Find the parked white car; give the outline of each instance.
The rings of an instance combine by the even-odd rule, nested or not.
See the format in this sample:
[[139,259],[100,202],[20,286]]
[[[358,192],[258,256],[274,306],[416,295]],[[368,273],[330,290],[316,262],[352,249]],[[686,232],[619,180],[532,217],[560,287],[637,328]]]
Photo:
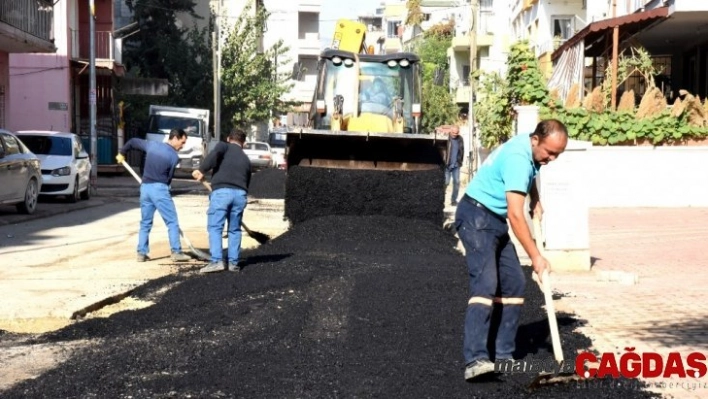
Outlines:
[[50,131],[19,131],[15,134],[39,159],[41,164],[42,182],[40,194],[50,196],[65,196],[69,202],[75,202],[81,199],[90,199],[90,186],[91,164],[88,153],[84,149],[80,137],[74,133]]
[[273,156],[269,144],[262,142],[246,142],[243,148],[244,152],[249,158],[253,169],[258,169],[269,168],[273,166]]

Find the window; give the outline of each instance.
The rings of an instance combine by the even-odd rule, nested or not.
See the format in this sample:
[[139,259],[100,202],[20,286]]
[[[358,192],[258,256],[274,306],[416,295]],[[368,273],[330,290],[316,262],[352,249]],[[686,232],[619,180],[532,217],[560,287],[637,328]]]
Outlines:
[[395,38],[398,37],[398,32],[399,28],[401,25],[401,21],[388,21],[387,26],[387,37],[391,38]]
[[552,35],[554,38],[559,37],[563,40],[569,39],[573,36],[574,32],[574,18],[569,16],[556,16],[552,18]]
[[2,134],[3,139],[5,143],[6,155],[12,155],[19,154],[22,152],[20,148],[20,146],[16,138],[10,135],[6,134]]
[[58,137],[39,135],[35,135],[33,136],[22,136],[22,139],[26,146],[35,154],[47,155],[70,156],[72,153],[72,140],[64,137]]
[[471,70],[470,69],[470,65],[463,65],[462,68],[462,75],[460,78],[461,81],[464,86],[469,86],[470,84],[469,77],[470,79],[470,74]]

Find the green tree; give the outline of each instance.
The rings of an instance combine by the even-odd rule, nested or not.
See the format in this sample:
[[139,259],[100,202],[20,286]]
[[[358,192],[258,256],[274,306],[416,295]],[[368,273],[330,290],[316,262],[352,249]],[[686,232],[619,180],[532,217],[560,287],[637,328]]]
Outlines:
[[[289,91],[293,85],[290,73],[275,73],[293,62],[284,56],[288,49],[281,40],[263,52],[258,52],[258,43],[269,14],[264,8],[259,8],[253,13],[253,2],[248,3],[228,34],[222,53],[222,113],[232,118],[231,122],[235,127],[265,120],[269,117],[271,111],[282,111],[291,105],[280,100],[281,96]],[[221,124],[227,129],[226,120]]]
[[[436,28],[437,25],[429,29],[435,33],[426,33],[416,44],[413,50],[421,58],[423,70],[422,98],[423,117],[421,123],[423,132],[432,132],[437,126],[454,123],[459,112],[459,108],[454,102],[450,92],[449,71],[447,50],[451,45],[452,37],[449,30],[442,27]],[[442,85],[437,85],[435,81],[436,74],[443,74]]]
[[511,136],[513,129],[513,108],[511,102],[510,88],[506,79],[496,72],[482,73],[479,78],[477,94],[479,99],[475,104],[475,117],[479,127],[481,144],[486,148],[493,148],[503,143]]
[[539,61],[529,46],[527,41],[520,41],[511,46],[507,62],[507,77],[512,104],[548,106],[550,101],[550,97],[546,81],[540,69]]
[[151,78],[168,79],[170,91],[168,103],[178,106],[189,106],[209,109],[213,98],[212,81],[212,64],[210,32],[212,28],[212,24],[199,31],[197,27],[181,28],[176,25],[176,13],[187,13],[196,18],[201,18],[194,13],[194,0],[125,0],[134,15],[134,20],[139,23],[140,31],[126,39],[125,64],[132,75]]
[[421,0],[407,0],[406,3],[407,13],[405,23],[405,25],[413,27],[419,26],[423,22],[424,18],[424,14],[421,8]]

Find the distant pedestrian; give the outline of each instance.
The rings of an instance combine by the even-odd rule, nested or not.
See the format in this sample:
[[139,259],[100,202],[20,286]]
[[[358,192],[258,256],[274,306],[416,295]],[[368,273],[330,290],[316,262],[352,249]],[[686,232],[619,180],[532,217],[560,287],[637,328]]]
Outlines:
[[460,171],[463,163],[464,155],[464,142],[462,138],[459,134],[459,126],[451,126],[449,132],[449,139],[447,145],[447,150],[445,162],[445,185],[446,189],[452,179],[452,192],[450,204],[454,206],[457,205],[460,181]]
[[[541,254],[533,240],[524,211],[526,194],[530,194],[530,210],[540,218],[542,210],[535,178],[541,167],[556,159],[565,149],[568,139],[567,128],[558,120],[544,120],[539,123],[533,133],[515,136],[493,151],[481,166],[473,179],[469,184],[456,212],[455,226],[465,249],[469,278],[470,299],[466,310],[464,340],[465,379],[469,381],[481,375],[493,372],[495,368],[487,348],[495,347],[494,361],[511,360],[525,291],[525,278],[513,243],[510,238],[507,218],[515,235],[531,259],[533,269],[540,279],[544,269],[550,270],[550,264]],[[493,310],[500,312],[498,330],[495,341],[490,343],[490,322]]]
[[242,237],[241,226],[242,217],[247,204],[247,194],[252,174],[250,161],[242,148],[246,140],[246,133],[239,129],[234,129],[229,135],[226,142],[219,142],[206,158],[198,170],[194,171],[192,175],[196,180],[201,181],[206,173],[212,171],[210,203],[207,213],[207,220],[211,258],[211,262],[199,271],[203,273],[224,271],[222,237],[225,223],[228,219],[228,240],[227,259],[228,271],[237,272],[241,269],[238,264]]
[[116,158],[120,164],[125,161],[125,154],[132,149],[140,150],[146,153],[142,181],[140,188],[140,199],[141,217],[137,250],[137,262],[144,262],[148,260],[149,248],[149,235],[152,228],[155,211],[158,211],[167,227],[172,260],[178,262],[190,261],[190,257],[182,252],[180,237],[180,231],[176,209],[169,188],[176,168],[179,162],[178,151],[182,149],[187,139],[187,134],[182,130],[170,130],[167,142],[155,142],[136,138],[130,139],[120,150]]

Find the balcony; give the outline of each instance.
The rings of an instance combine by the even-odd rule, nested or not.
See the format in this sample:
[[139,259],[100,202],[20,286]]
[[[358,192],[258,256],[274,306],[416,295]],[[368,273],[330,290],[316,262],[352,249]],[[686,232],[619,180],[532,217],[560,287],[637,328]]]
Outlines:
[[[476,44],[478,48],[492,46],[494,42],[493,29],[493,14],[485,12],[482,12],[480,16],[477,28]],[[456,51],[468,51],[470,47],[470,37],[466,30],[460,29],[456,33],[452,40],[452,48]]]
[[[71,41],[70,52],[71,58],[76,60],[81,59],[86,60],[90,58],[90,39],[89,32],[85,30],[78,30],[70,29]],[[106,31],[97,31],[95,34],[95,58],[102,60],[115,60],[115,49],[113,36],[112,32]]]
[[42,52],[47,53],[56,52],[53,35],[53,5],[51,1],[43,0],[1,0],[0,5],[0,51],[16,53]]
[[298,41],[298,55],[302,55],[317,56],[320,54],[320,47],[321,47],[319,35],[317,32],[309,32],[304,34],[304,38],[300,38]]
[[296,81],[294,86],[289,94],[291,98],[295,101],[300,102],[310,102],[312,101],[316,84],[317,76],[316,74],[306,74],[301,81]]
[[458,103],[469,103],[471,86],[467,85],[462,85],[462,84],[456,89],[455,94],[455,102]]
[[297,7],[298,12],[305,12],[320,13],[322,5],[322,0],[299,0],[298,3],[298,9]]

